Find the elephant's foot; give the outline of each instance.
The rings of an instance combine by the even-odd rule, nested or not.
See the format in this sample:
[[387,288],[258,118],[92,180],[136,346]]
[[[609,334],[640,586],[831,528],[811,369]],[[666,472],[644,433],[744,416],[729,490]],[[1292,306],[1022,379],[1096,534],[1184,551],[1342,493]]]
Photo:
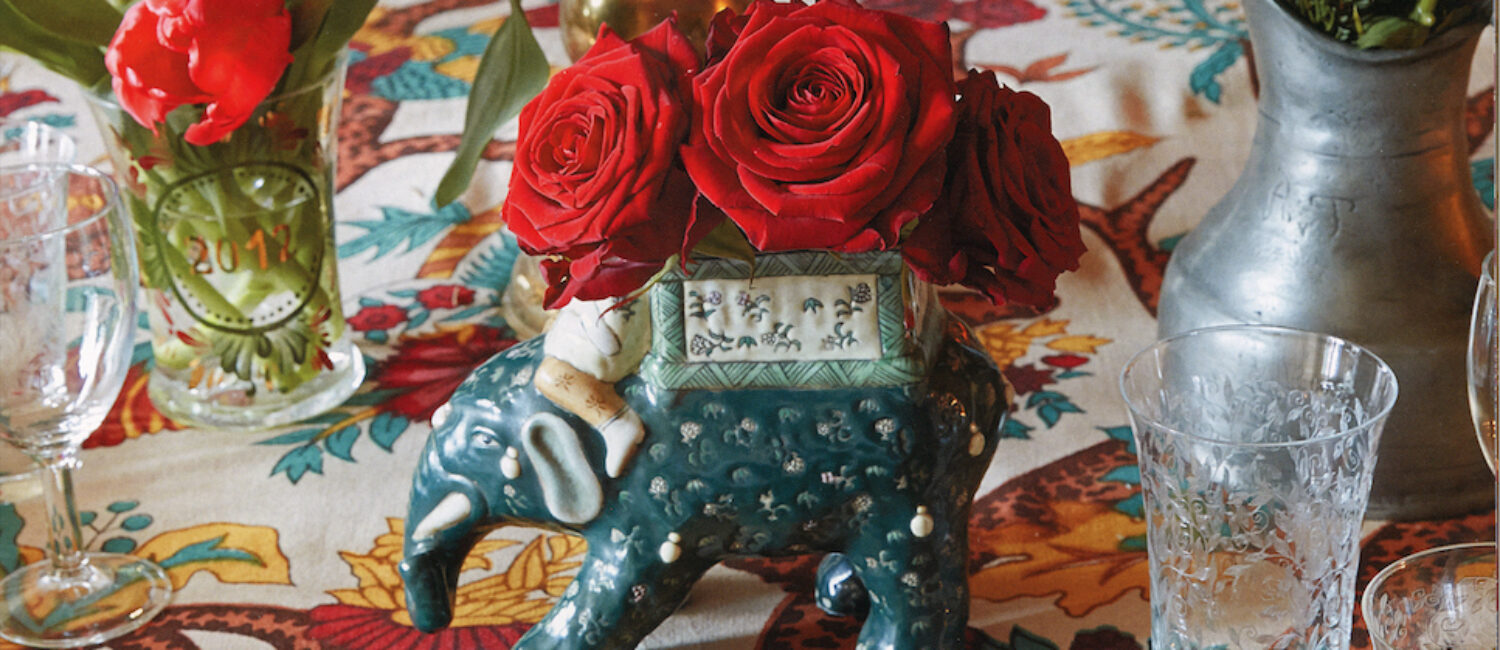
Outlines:
[[[633,648],[681,605],[694,584],[712,564],[686,555],[668,565],[653,553],[628,554],[617,548],[591,548],[584,565],[561,599],[545,617],[517,642],[516,650],[604,650]],[[614,562],[602,558],[626,558]]]
[[869,605],[869,596],[864,586],[859,580],[847,557],[840,553],[829,553],[820,563],[817,570],[816,603],[825,613],[835,617],[862,617],[867,613]]

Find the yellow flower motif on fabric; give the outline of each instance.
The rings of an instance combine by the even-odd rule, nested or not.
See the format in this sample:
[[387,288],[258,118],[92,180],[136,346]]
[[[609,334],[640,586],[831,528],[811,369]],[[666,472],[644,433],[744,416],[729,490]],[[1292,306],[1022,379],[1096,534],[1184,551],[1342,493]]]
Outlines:
[[1011,322],[998,322],[987,325],[977,331],[977,336],[999,368],[1006,368],[1025,355],[1036,340],[1065,334],[1069,321],[1043,318],[1023,327]]
[[[538,622],[552,607],[571,581],[587,545],[582,539],[566,535],[542,535],[532,540],[514,557],[506,570],[459,586],[455,598],[451,627],[493,626]],[[400,519],[387,518],[388,532],[378,537],[370,553],[339,552],[359,582],[359,588],[334,590],[327,592],[342,604],[391,611],[391,621],[410,627],[412,622],[405,608],[404,592],[398,569],[402,554],[404,522]],[[474,570],[489,571],[495,568],[489,554],[521,544],[512,540],[484,540],[475,546],[462,565],[462,572]]]
[[411,60],[421,62],[437,61],[451,54],[456,48],[455,44],[449,39],[437,36],[413,35],[381,31],[380,27],[385,19],[391,13],[389,9],[377,6],[370,13],[363,27],[358,30],[350,41],[368,46],[367,55],[377,56],[402,47],[410,48]]
[[971,590],[974,597],[1000,603],[1023,597],[1055,597],[1057,606],[1071,616],[1080,617],[1098,607],[1113,602],[1133,590],[1144,596],[1150,583],[1146,551],[1120,549],[1120,539],[1132,536],[1144,537],[1146,524],[1103,503],[1059,502],[1049,506],[1056,520],[1047,525],[1026,521],[1010,523],[993,530],[972,532],[974,546],[994,554],[996,558],[971,576]]

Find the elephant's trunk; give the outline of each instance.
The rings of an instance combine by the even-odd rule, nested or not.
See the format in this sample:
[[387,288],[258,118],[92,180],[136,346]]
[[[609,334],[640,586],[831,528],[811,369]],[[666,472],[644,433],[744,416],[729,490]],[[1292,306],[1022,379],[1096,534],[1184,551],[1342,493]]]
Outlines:
[[414,479],[406,524],[404,557],[400,569],[405,589],[407,609],[416,627],[427,633],[447,626],[452,620],[452,605],[464,559],[482,534],[474,529],[486,512],[486,504],[479,490],[470,482],[445,470],[437,453],[429,446]]

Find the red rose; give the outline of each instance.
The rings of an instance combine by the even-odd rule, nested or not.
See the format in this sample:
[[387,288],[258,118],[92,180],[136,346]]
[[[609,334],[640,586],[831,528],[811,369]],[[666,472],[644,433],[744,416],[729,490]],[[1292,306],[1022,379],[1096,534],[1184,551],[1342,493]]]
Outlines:
[[431,310],[447,308],[449,309],[471,304],[475,296],[474,290],[460,285],[443,285],[427,288],[417,294],[416,298],[426,309]]
[[275,86],[292,57],[288,51],[291,37],[291,18],[282,0],[145,0],[128,9],[106,52],[105,63],[112,76],[112,87],[122,107],[144,126],[154,130],[174,108],[184,104],[208,104],[200,121],[187,129],[184,138],[193,145],[213,144],[240,126]]
[[603,27],[594,46],[575,64],[557,73],[540,95],[527,104],[520,114],[520,135],[504,211],[505,220],[524,250],[535,255],[558,256],[547,265],[549,285],[545,303],[551,309],[576,298],[597,299],[628,294],[651,278],[672,255],[686,249],[705,232],[688,227],[694,195],[690,181],[677,163],[677,151],[690,125],[688,75],[699,65],[696,52],[670,19],[629,43]]
[[954,93],[947,26],[862,8],[846,0],[827,0],[811,6],[756,1],[741,20],[717,19],[708,49],[723,56],[694,79],[694,95],[698,108],[682,161],[701,193],[731,218],[761,251],[828,248],[845,251],[879,250],[896,246],[902,227],[927,210],[940,192],[945,161],[941,153],[954,130]]
[[358,331],[368,331],[383,330],[393,327],[406,321],[407,317],[405,310],[393,305],[368,305],[361,308],[359,312],[347,320],[349,326]]
[[993,72],[971,74],[960,86],[959,125],[948,151],[949,169],[943,198],[915,229],[902,248],[907,261],[919,278],[940,284],[957,283],[982,291],[997,305],[1015,301],[1046,310],[1055,304],[1056,277],[1063,271],[1076,269],[1084,248],[1079,227],[1079,208],[1071,193],[1069,164],[1060,144],[1051,133],[1050,108],[1037,96],[1000,87]]

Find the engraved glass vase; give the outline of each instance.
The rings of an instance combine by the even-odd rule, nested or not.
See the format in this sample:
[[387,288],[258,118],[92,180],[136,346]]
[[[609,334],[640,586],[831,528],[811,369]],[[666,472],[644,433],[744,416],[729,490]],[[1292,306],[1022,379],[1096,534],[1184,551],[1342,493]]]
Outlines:
[[346,63],[342,61],[312,83],[266,98],[245,123],[221,141],[204,147],[185,143],[181,132],[198,117],[191,107],[173,111],[155,133],[132,119],[111,97],[88,95],[102,133],[135,226],[147,298],[143,309],[149,316],[154,361],[148,392],[158,411],[184,424],[224,429],[261,429],[297,421],[334,408],[357,389],[364,376],[364,362],[347,332],[340,297],[333,232],[337,122]]

